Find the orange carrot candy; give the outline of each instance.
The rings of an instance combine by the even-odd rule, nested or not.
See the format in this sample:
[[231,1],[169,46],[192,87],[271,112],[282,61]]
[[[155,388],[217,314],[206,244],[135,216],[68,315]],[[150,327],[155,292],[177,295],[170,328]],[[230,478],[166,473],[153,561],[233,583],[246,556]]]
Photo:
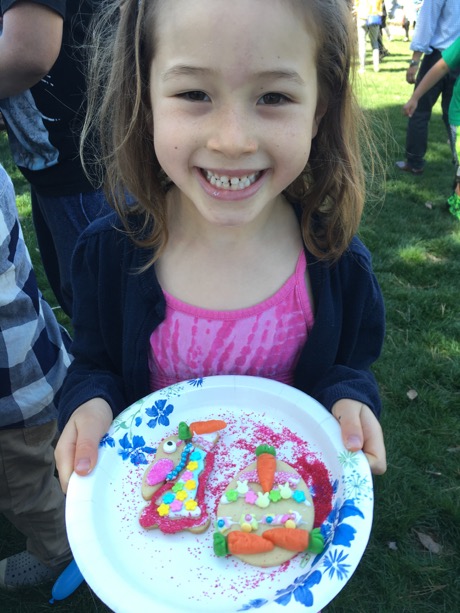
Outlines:
[[257,471],[260,484],[264,493],[270,492],[273,487],[276,469],[276,451],[274,447],[266,444],[262,444],[257,447],[255,451],[257,458]]
[[192,422],[190,425],[190,430],[198,435],[212,433],[224,429],[227,425],[225,421],[221,420],[213,419],[215,420],[208,420]]
[[239,555],[256,554],[268,552],[274,549],[273,543],[259,535],[252,533],[248,533],[241,531],[231,531],[227,537],[218,532],[214,533],[213,538],[213,545],[214,551],[217,556],[224,556],[228,554]]
[[275,545],[284,549],[291,551],[301,552],[307,550],[317,554],[321,553],[324,547],[324,540],[318,528],[313,529],[310,535],[307,530],[296,528],[287,528],[281,527],[267,530],[263,533],[263,537],[271,542]]

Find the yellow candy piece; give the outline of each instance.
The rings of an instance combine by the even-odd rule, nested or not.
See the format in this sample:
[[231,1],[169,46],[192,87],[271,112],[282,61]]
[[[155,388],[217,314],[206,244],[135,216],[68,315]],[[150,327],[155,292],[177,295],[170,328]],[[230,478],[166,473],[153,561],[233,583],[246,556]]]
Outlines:
[[196,500],[189,500],[185,502],[185,508],[190,511],[194,510],[197,506],[197,504]]
[[188,496],[187,492],[183,490],[182,490],[176,493],[176,499],[181,500],[179,501],[184,501]]
[[296,528],[296,524],[294,520],[290,519],[285,522],[285,528]]
[[158,508],[158,514],[161,516],[165,516],[169,514],[169,512],[170,506],[164,503],[162,503]]
[[187,470],[193,471],[197,469],[198,467],[198,462],[194,461],[190,461],[186,466]]
[[245,522],[241,524],[241,530],[244,532],[248,533],[252,531],[252,525],[247,522]]
[[196,481],[191,479],[185,482],[185,488],[189,490],[193,490],[196,489]]

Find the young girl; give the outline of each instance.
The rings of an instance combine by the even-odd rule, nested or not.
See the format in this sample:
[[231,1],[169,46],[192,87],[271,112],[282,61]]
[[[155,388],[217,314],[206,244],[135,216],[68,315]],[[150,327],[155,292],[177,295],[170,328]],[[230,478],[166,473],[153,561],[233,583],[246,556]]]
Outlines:
[[[103,97],[96,91],[92,101],[88,132],[97,122],[103,147],[107,187],[117,213],[93,224],[82,237],[74,256],[74,360],[60,400],[60,425],[65,427],[57,449],[57,461],[64,490],[73,468],[81,476],[91,471],[96,464],[98,443],[116,414],[153,390],[185,379],[222,374],[256,375],[286,382],[317,398],[340,422],[345,445],[352,450],[363,449],[375,474],[385,472],[385,450],[379,421],[380,403],[377,386],[369,367],[380,354],[384,331],[384,307],[367,250],[355,236],[363,205],[363,175],[358,148],[357,110],[350,86],[354,31],[348,0],[125,0],[116,25],[106,10],[108,36],[98,31],[93,40],[106,56],[95,55],[93,82],[103,84]],[[110,63],[108,75],[100,68]],[[111,46],[106,38],[115,32]]]

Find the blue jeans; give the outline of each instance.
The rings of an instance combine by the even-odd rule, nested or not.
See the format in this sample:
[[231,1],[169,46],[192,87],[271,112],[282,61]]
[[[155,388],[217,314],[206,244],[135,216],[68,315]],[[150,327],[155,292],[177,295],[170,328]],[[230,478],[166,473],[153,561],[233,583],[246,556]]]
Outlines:
[[32,212],[39,250],[47,278],[59,304],[67,315],[72,316],[71,260],[77,240],[81,233],[93,220],[112,211],[101,190],[67,196],[45,196],[38,194],[35,189],[31,186]]
[[[407,161],[411,167],[417,170],[423,168],[425,163],[424,158],[427,149],[428,135],[428,127],[432,112],[432,109],[440,95],[442,95],[442,118],[446,127],[449,140],[452,146],[451,138],[452,138],[450,126],[448,118],[448,110],[452,95],[456,74],[449,73],[436,84],[424,95],[420,99],[416,110],[408,122],[406,137],[406,155]],[[433,50],[432,54],[424,55],[417,77],[416,86],[430,69],[441,57],[441,53],[437,50]]]

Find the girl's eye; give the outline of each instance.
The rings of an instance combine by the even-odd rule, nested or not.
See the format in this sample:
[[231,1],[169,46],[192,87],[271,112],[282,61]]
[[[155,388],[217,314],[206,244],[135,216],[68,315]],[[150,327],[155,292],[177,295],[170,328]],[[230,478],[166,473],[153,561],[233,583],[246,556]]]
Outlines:
[[190,91],[179,94],[178,97],[194,102],[198,102],[209,101],[209,98],[207,94],[202,91],[196,90],[194,91]]
[[290,101],[284,94],[273,92],[269,92],[261,97],[259,100],[259,104],[268,105],[280,105]]
[[177,447],[176,443],[172,440],[167,440],[163,445],[163,451],[166,453],[173,453],[176,451]]

